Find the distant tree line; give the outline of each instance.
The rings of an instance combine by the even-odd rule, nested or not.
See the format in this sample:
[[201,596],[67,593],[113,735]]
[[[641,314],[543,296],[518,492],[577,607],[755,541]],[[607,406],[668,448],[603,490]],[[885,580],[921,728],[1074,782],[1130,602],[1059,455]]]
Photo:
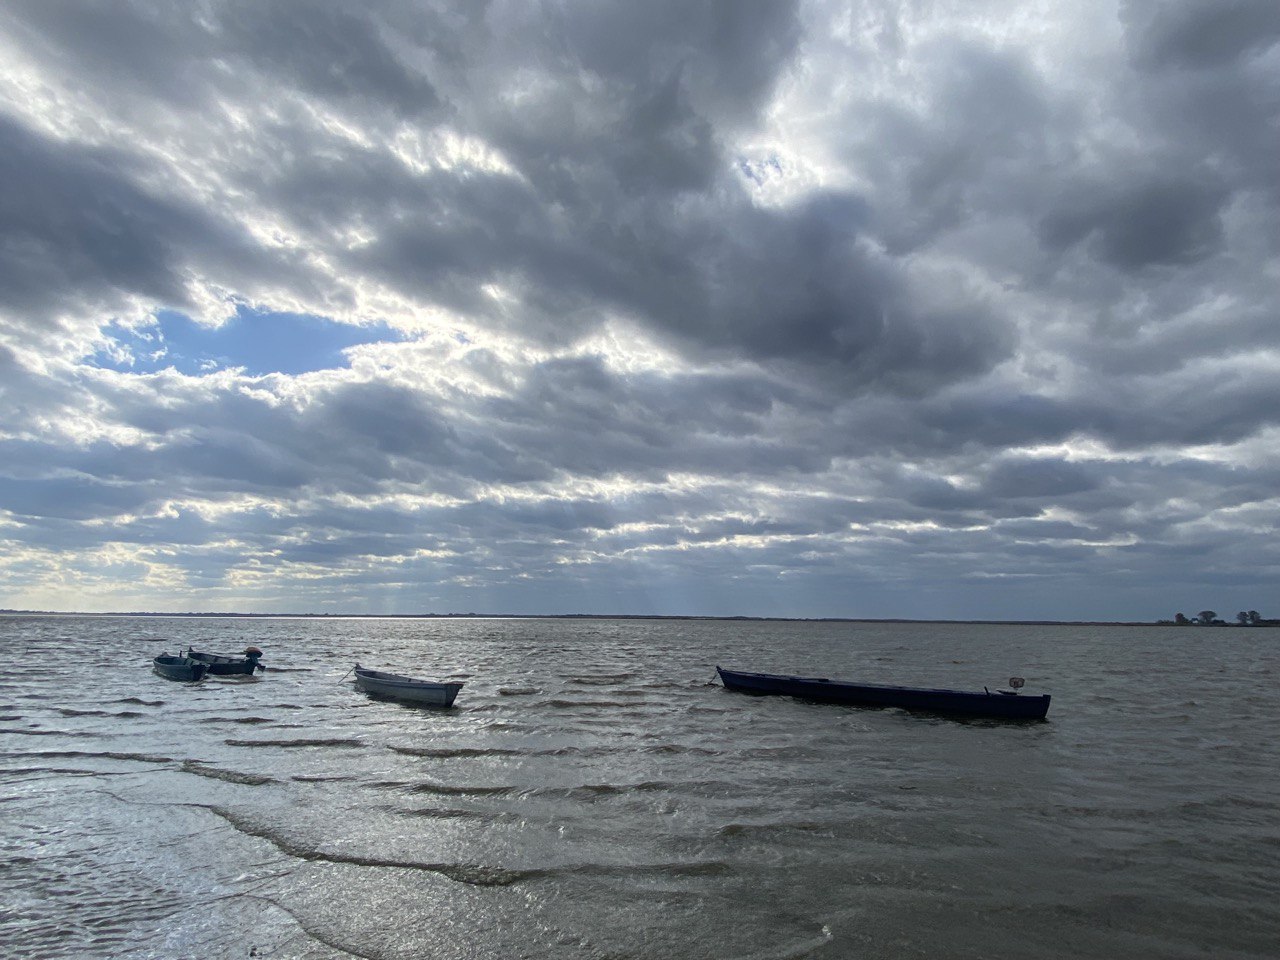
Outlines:
[[[1212,610],[1202,610],[1195,617],[1189,618],[1182,613],[1177,613],[1172,623],[1181,626],[1195,625],[1200,626],[1224,626],[1228,625],[1227,621],[1219,618],[1218,613]],[[1235,625],[1244,626],[1267,626],[1280,625],[1280,621],[1264,618],[1255,610],[1237,612],[1235,619]],[[1170,621],[1159,621],[1163,623],[1170,623]]]

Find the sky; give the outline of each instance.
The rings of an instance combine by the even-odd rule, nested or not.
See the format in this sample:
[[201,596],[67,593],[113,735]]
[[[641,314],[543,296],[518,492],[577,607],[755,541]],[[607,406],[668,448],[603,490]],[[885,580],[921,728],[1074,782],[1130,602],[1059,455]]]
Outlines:
[[0,608],[65,611],[596,614],[962,619],[1151,620],[1206,610],[1280,615],[1280,8],[1274,0],[767,2],[763,0],[373,0],[271,4],[248,0],[41,0],[0,6]]

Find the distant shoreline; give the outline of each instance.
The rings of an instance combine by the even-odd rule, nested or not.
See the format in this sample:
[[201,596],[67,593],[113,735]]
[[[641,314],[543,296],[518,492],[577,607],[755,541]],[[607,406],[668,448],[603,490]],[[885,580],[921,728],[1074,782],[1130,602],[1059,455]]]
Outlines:
[[[0,609],[0,616],[95,617],[201,619],[305,619],[328,620],[356,619],[437,620],[469,619],[596,620],[685,621],[814,623],[923,624],[1062,626],[1072,626],[1229,627],[1242,626],[1234,622],[1211,625],[1179,624],[1172,621],[1045,620],[949,619],[826,617],[786,617],[633,614],[578,614],[432,613],[414,614],[302,613],[136,612],[51,611]],[[1280,622],[1267,620],[1256,626],[1279,626]]]

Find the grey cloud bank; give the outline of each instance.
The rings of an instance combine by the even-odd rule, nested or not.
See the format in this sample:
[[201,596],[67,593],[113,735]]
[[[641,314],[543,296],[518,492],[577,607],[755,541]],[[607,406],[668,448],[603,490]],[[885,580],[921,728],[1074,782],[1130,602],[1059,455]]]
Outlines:
[[[1280,578],[1280,316],[1280,20],[1274,2],[1081,4],[399,3],[13,4],[0,12],[0,452],[0,606],[39,609],[663,614],[1033,619],[1151,619],[1204,610],[1267,609]],[[217,327],[247,308],[396,333],[345,349],[345,364],[286,376],[215,365],[199,375],[166,365],[165,312]]]

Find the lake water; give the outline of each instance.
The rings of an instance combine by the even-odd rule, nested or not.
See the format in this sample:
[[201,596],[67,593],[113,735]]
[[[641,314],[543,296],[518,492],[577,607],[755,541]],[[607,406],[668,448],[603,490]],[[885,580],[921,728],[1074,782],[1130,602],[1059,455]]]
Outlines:
[[[1269,958],[1280,953],[1280,629],[577,620],[186,619],[12,616],[0,619],[0,869],[0,956],[78,958],[741,958]],[[715,666],[980,690],[1024,675],[1028,692],[1054,695],[1047,723],[1021,724],[953,720],[733,694],[713,682]],[[151,656],[189,643],[224,653],[259,645],[271,670],[256,677],[175,684],[150,673]],[[356,659],[368,667],[467,683],[451,711],[369,700],[344,677]]]

